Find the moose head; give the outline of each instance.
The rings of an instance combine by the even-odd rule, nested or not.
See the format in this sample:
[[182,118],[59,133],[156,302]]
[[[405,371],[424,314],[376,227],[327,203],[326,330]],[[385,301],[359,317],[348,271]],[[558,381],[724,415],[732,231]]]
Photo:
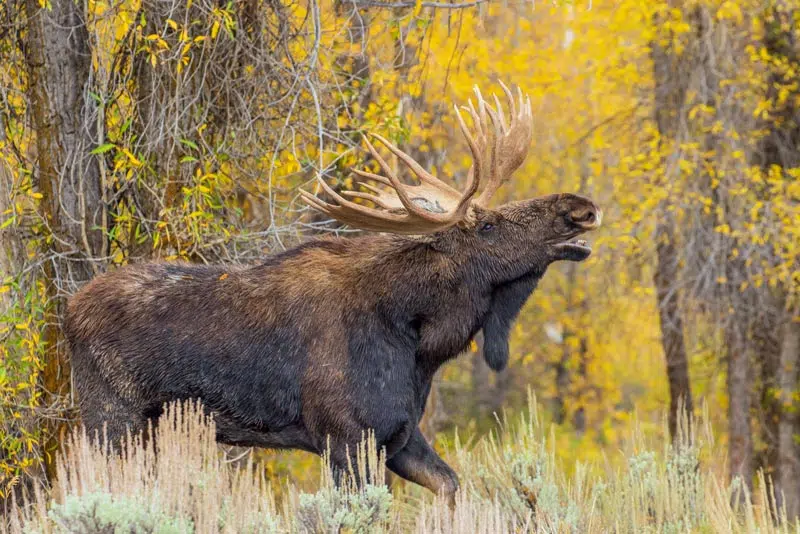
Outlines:
[[[305,191],[301,191],[302,198],[311,206],[341,222],[353,227],[371,231],[425,237],[425,242],[435,249],[451,253],[465,265],[472,265],[490,284],[504,284],[531,273],[531,265],[542,275],[547,265],[558,260],[582,261],[592,253],[589,245],[576,237],[601,225],[602,212],[591,200],[574,194],[557,194],[506,204],[494,209],[489,206],[491,198],[525,161],[532,138],[532,114],[530,100],[517,88],[517,97],[501,82],[510,110],[508,122],[499,99],[494,97],[495,107],[487,103],[476,86],[477,105],[470,101],[464,109],[471,116],[474,132],[468,128],[459,109],[455,108],[459,124],[471,152],[473,160],[464,190],[459,191],[427,171],[409,155],[378,134],[372,135],[390,150],[419,180],[420,185],[409,185],[401,181],[398,175],[367,138],[364,143],[385,174],[381,175],[357,169],[352,171],[362,179],[359,183],[365,191],[345,191],[339,194],[320,177],[319,186],[334,200],[330,204]],[[349,199],[361,199],[377,206],[371,207]],[[478,192],[482,181],[486,186]]]

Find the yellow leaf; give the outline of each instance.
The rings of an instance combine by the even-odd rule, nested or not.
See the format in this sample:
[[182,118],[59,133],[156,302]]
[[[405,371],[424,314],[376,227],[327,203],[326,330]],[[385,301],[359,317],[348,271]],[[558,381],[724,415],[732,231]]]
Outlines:
[[142,165],[141,161],[136,158],[133,153],[132,153],[127,149],[122,147],[122,151],[134,165],[138,166]]

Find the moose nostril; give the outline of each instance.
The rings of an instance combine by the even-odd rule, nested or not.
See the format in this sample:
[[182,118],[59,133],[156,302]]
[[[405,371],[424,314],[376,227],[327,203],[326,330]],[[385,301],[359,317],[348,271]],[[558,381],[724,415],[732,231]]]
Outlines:
[[588,210],[581,212],[573,212],[570,216],[574,222],[589,223],[593,222],[595,220],[595,216],[594,211]]

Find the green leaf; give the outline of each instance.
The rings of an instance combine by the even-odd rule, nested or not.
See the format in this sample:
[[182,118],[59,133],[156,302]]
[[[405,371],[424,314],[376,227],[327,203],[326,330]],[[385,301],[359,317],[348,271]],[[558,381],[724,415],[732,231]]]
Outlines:
[[99,146],[94,149],[90,152],[92,155],[103,154],[116,147],[116,145],[112,143],[106,143],[104,144]]
[[133,119],[130,116],[125,122],[122,127],[120,133],[123,134],[130,128]]
[[181,139],[180,142],[186,146],[195,150],[199,150],[199,149],[198,145],[190,140],[185,139]]

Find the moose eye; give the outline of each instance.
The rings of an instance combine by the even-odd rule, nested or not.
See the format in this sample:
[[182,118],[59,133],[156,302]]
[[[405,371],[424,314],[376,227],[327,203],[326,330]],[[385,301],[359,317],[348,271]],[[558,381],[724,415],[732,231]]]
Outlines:
[[484,222],[480,229],[481,232],[488,232],[494,229],[494,224],[487,222],[485,224]]

